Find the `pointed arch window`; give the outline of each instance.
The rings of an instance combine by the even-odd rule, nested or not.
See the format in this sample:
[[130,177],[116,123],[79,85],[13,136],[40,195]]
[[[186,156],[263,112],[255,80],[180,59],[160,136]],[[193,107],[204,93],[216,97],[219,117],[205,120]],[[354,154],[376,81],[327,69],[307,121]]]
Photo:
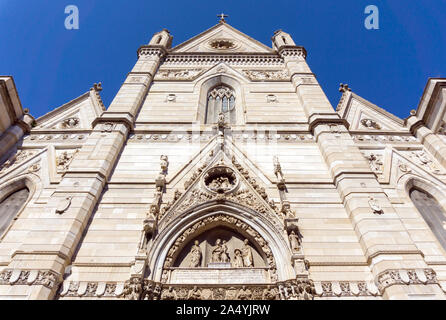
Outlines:
[[433,196],[426,192],[420,189],[416,188],[412,188],[410,191],[410,197],[412,201],[417,209],[421,214],[442,246],[446,251],[446,212]]
[[235,95],[234,91],[230,88],[226,86],[218,86],[211,90],[208,94],[207,100],[206,117],[206,123],[209,124],[217,123],[219,114],[222,113],[225,115],[225,119],[227,123],[236,123],[235,104]]
[[28,198],[30,193],[27,188],[23,188],[18,190],[7,196],[7,197],[0,201],[0,236],[2,236],[9,227],[11,223],[25,204]]

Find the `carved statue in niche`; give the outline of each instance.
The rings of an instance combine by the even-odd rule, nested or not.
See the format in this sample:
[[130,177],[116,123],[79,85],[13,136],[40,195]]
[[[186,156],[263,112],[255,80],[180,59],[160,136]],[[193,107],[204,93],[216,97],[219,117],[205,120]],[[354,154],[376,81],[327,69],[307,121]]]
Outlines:
[[295,252],[299,252],[301,248],[301,241],[298,235],[296,235],[295,231],[291,231],[290,236],[289,234],[289,238],[291,249]]
[[168,160],[168,156],[164,155],[163,154],[160,158],[160,164],[161,170],[161,174],[163,174],[167,173],[168,165],[169,165]]
[[199,290],[197,286],[194,286],[192,290],[190,291],[188,296],[188,300],[201,300],[201,294],[202,296],[201,290]]
[[200,247],[199,246],[199,242],[197,239],[194,243],[194,244],[191,249],[191,256],[190,267],[194,268],[199,267],[201,266],[202,252]]
[[222,259],[223,248],[221,244],[221,239],[217,239],[216,242],[215,247],[212,251],[212,258],[211,262],[214,263],[218,263],[223,262]]
[[232,263],[232,267],[237,268],[243,268],[244,264],[243,265],[243,260],[242,253],[240,249],[235,249],[234,252],[234,259]]
[[251,248],[249,245],[249,243],[248,239],[245,239],[244,241],[244,245],[241,250],[242,251],[243,263],[244,267],[254,267],[253,261],[253,257],[252,253]]
[[224,240],[222,246],[221,262],[225,263],[229,263],[230,262],[230,258],[228,253],[228,249],[227,242],[228,241]]

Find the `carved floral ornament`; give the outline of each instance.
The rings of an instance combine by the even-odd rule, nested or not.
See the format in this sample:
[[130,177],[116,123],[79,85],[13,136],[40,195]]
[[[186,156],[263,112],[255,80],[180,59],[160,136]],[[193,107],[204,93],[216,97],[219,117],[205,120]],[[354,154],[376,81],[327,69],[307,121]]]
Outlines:
[[277,266],[271,250],[268,244],[260,234],[251,227],[237,218],[221,214],[208,217],[196,223],[185,231],[183,233],[170,248],[164,263],[164,268],[161,282],[166,284],[168,277],[169,271],[165,269],[168,269],[172,267],[177,256],[185,244],[195,235],[199,233],[199,231],[211,224],[226,224],[232,226],[234,230],[241,230],[250,235],[253,240],[258,244],[266,258],[266,262],[273,282],[277,281]]
[[226,39],[214,39],[209,42],[208,45],[210,48],[220,50],[232,50],[237,48],[238,47],[236,43],[232,40]]
[[[204,191],[196,185],[195,189],[188,191],[188,195],[182,198],[182,193],[176,190],[173,201],[162,206],[159,219],[165,219],[165,223],[169,223],[173,217],[188,211],[192,208],[213,200],[222,201],[229,201],[249,208],[268,217],[268,218],[276,227],[280,231],[283,227],[277,218],[281,217],[282,213],[273,200],[268,197],[266,190],[257,183],[256,179],[252,178],[247,170],[233,157],[232,161],[235,168],[243,178],[255,191],[258,195],[253,192],[247,187],[242,188],[238,187],[240,178],[235,174],[235,170],[227,166],[219,165],[205,173],[202,181],[205,186]],[[184,189],[188,190],[199,178],[206,169],[209,164],[203,163],[184,184]],[[183,201],[179,201],[181,197]]]
[[31,270],[3,270],[0,274],[0,285],[41,285],[46,287],[52,289],[58,285],[60,281],[60,276],[51,271]]

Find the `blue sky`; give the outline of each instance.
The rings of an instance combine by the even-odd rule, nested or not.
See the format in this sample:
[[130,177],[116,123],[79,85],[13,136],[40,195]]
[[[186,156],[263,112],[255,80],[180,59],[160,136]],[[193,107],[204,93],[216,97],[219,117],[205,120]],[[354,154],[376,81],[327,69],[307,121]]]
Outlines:
[[[297,44],[305,47],[309,53],[307,61],[334,107],[340,98],[339,83],[348,83],[354,92],[404,119],[417,106],[428,77],[446,77],[446,19],[445,0],[402,1],[398,0],[345,0],[341,1],[315,0],[285,0],[265,1],[241,0],[210,1],[196,0],[192,1],[116,0],[0,0],[0,74],[14,76],[23,106],[31,109],[31,114],[37,117],[83,94],[96,82],[103,82],[102,98],[108,107],[128,72],[136,61],[136,51],[140,45],[148,43],[153,33],[165,28],[169,29],[176,45],[215,25],[218,21],[216,14],[223,12],[229,14],[228,23],[234,27],[269,46],[274,30],[281,29],[290,33]],[[365,7],[372,4],[380,9],[380,30],[368,30],[364,27]],[[64,26],[66,16],[64,12],[66,5],[77,5],[80,12],[80,30],[66,30]]]

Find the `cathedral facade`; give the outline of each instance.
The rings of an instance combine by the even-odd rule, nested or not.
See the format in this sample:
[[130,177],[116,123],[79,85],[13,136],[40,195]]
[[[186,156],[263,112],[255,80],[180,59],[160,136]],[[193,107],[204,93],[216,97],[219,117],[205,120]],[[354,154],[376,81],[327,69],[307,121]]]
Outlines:
[[139,48],[137,61],[108,108],[101,102],[101,84],[96,84],[88,92],[35,120],[23,107],[11,77],[0,77],[0,299],[18,299],[245,300],[388,299],[444,299],[446,290],[446,79],[429,79],[417,110],[402,120],[356,94],[346,85],[341,85],[342,96],[336,110],[329,102],[306,61],[307,52],[284,31],[275,31],[270,48],[231,27],[223,18],[217,25],[173,48],[171,34],[165,29],[154,35],[149,44]]

